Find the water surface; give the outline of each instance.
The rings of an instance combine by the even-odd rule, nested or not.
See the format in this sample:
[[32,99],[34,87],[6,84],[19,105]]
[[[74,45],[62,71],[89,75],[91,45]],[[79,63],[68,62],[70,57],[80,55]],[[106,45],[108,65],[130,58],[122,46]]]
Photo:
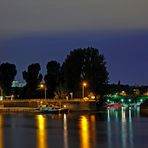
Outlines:
[[65,114],[45,114],[19,113],[0,113],[0,148],[140,148],[147,148],[148,142],[148,117],[141,115],[138,109],[134,110],[127,110],[123,109],[117,110],[107,109],[109,110],[94,112],[80,112]]

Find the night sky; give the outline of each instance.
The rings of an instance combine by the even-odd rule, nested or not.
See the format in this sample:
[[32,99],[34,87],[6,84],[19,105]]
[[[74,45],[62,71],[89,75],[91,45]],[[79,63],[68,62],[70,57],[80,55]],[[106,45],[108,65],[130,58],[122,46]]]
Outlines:
[[82,48],[90,46],[99,49],[100,53],[104,55],[106,60],[109,73],[110,83],[116,83],[120,80],[124,84],[133,84],[148,85],[148,67],[147,69],[148,61],[148,8],[147,10],[148,0],[10,0],[0,0],[0,63],[7,62],[16,64],[18,73],[16,79],[22,80],[22,71],[27,69],[28,65],[35,62],[41,63],[43,75],[45,72],[45,67],[48,61],[52,60],[56,60],[62,63],[71,49],[82,47]]

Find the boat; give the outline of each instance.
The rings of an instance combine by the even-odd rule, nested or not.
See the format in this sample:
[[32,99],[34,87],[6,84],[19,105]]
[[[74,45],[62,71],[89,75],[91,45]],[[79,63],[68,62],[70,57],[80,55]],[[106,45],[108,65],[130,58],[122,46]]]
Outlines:
[[111,104],[106,104],[105,107],[108,108],[119,108],[123,107],[123,105],[118,103],[109,103]]
[[68,113],[69,111],[69,110],[66,106],[62,107],[53,105],[47,106],[49,105],[43,105],[36,109],[36,112],[48,114],[46,113]]

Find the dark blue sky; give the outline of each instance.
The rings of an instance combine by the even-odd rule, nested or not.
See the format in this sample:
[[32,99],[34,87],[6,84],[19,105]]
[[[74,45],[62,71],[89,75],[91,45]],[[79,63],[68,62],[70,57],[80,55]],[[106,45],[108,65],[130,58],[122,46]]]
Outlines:
[[10,0],[0,0],[0,63],[7,62],[13,63],[17,65],[18,74],[16,78],[22,80],[22,71],[27,69],[28,65],[34,62],[39,62],[42,66],[42,72],[45,73],[45,67],[48,61],[52,60],[56,60],[62,63],[71,49],[83,47],[84,48],[90,46],[98,48],[105,57],[107,62],[107,66],[111,83],[117,83],[119,79],[123,84],[148,84],[148,72],[147,68],[148,60],[148,8],[147,10],[148,0]]
[[123,84],[148,84],[148,72],[147,68],[148,60],[148,30],[142,30],[137,31],[132,31],[107,31],[92,33],[94,32],[82,32],[62,34],[50,35],[46,34],[40,34],[30,35],[23,37],[14,38],[10,39],[0,40],[0,48],[1,52],[0,57],[1,63],[7,61],[13,63],[17,65],[18,73],[17,79],[22,79],[21,71],[26,70],[28,65],[34,62],[39,62],[42,66],[42,71],[44,74],[46,70],[45,67],[48,61],[52,60],[56,60],[62,63],[71,49],[82,47],[82,48],[86,47],[91,46],[99,49],[100,53],[104,55],[107,62],[107,67],[110,74],[110,83],[117,83],[119,79]]

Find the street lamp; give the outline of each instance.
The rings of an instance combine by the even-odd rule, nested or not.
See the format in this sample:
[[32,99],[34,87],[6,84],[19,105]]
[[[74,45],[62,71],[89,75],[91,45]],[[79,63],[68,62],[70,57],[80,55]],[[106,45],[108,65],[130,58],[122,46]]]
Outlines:
[[85,83],[84,81],[82,84],[82,98],[86,97],[85,96],[85,88],[87,85],[86,81]]
[[0,87],[0,100],[3,100],[3,90],[1,86]]
[[44,90],[45,100],[46,98],[46,91],[47,89],[45,84],[40,84],[40,88],[43,89],[44,89]]

